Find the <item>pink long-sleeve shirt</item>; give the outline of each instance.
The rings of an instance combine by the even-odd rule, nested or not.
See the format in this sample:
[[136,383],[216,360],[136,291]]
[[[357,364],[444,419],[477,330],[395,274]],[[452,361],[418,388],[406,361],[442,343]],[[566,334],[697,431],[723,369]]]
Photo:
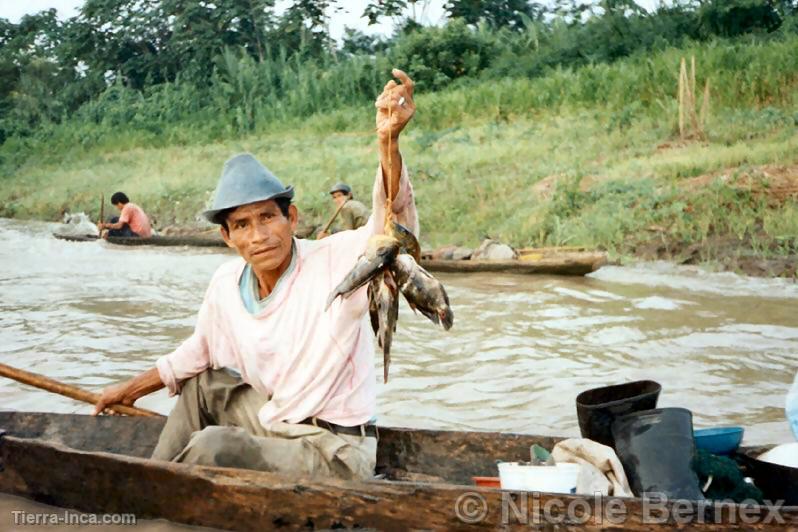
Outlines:
[[[337,298],[328,311],[324,311],[327,296],[352,268],[372,235],[382,232],[386,200],[381,171],[378,167],[372,194],[373,208],[368,223],[359,229],[340,232],[321,240],[296,240],[297,264],[284,280],[283,286],[260,313],[253,315],[245,309],[239,290],[239,280],[246,263],[241,257],[220,266],[213,276],[199,311],[194,333],[173,352],[158,359],[156,365],[161,379],[172,395],[179,392],[180,382],[210,368],[232,367],[241,373],[243,380],[269,399],[259,411],[259,420],[264,427],[279,421],[295,423],[312,416],[337,424],[351,426],[368,422],[376,413],[376,381],[374,371],[374,337],[367,314],[368,304],[365,286],[346,299]],[[399,222],[418,234],[418,221],[411,184],[403,164],[399,190],[392,206]]]

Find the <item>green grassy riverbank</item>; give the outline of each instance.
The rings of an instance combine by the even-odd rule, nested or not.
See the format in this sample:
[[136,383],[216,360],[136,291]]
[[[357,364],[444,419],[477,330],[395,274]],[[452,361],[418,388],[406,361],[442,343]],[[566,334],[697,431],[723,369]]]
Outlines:
[[[636,256],[728,264],[728,256],[789,261],[798,247],[798,37],[763,45],[706,45],[603,65],[555,71],[543,78],[479,82],[417,97],[418,113],[400,140],[415,186],[425,248],[451,244],[475,246],[487,235],[518,247],[574,245],[605,249],[620,257]],[[65,124],[49,139],[16,146],[3,146],[0,153],[15,163],[0,165],[0,216],[57,220],[63,211],[99,213],[99,194],[123,190],[154,217],[158,226],[203,227],[197,215],[208,203],[224,161],[235,152],[251,151],[284,181],[297,187],[296,200],[306,225],[320,224],[333,212],[326,189],[340,179],[351,183],[360,198],[368,198],[377,162],[372,107],[334,109],[304,120],[276,123],[272,129],[220,140],[192,139],[190,133],[171,138],[109,128],[102,137],[86,145],[70,143],[85,125]],[[696,55],[700,88],[708,77],[711,89],[704,138],[679,139],[676,103],[679,57]]]

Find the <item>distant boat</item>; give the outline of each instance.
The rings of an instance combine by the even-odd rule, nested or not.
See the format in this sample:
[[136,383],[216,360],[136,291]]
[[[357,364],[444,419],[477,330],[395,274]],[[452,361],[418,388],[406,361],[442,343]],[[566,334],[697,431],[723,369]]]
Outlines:
[[[203,247],[228,247],[220,237],[186,236],[164,236],[156,235],[149,238],[131,237],[107,237],[107,242],[115,245],[134,246],[150,245],[151,246],[180,246]],[[53,233],[53,236],[58,239],[75,242],[86,242],[99,240],[99,236],[88,235],[76,236]]]
[[[594,251],[577,248],[529,248],[520,250],[520,258],[516,260],[497,261],[489,260],[444,260],[422,259],[421,265],[429,271],[455,273],[478,273],[483,272],[525,274],[541,274],[582,276],[597,270],[607,263],[607,253],[602,251]],[[137,246],[151,245],[157,246],[228,247],[220,237],[194,236],[153,236],[149,238],[125,237],[110,237],[106,240],[114,245]],[[85,242],[98,240],[98,236],[72,236],[53,233],[54,238],[76,242]]]

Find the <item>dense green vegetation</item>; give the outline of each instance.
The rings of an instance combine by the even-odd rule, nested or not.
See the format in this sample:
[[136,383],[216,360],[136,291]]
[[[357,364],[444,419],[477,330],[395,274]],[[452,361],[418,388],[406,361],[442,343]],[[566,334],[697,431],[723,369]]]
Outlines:
[[[352,182],[363,197],[370,186],[376,161],[371,101],[387,79],[391,65],[405,68],[418,82],[418,112],[401,145],[413,171],[427,244],[475,244],[487,234],[517,245],[588,245],[627,254],[656,239],[675,249],[728,237],[762,257],[793,253],[798,243],[798,207],[792,198],[769,199],[762,164],[798,164],[798,3],[793,1],[717,0],[677,2],[647,13],[628,0],[538,3],[519,0],[451,1],[446,4],[452,19],[443,27],[421,27],[408,18],[390,39],[374,39],[350,30],[339,48],[324,33],[324,7],[335,2],[298,1],[278,16],[269,1],[89,0],[77,18],[59,22],[52,11],[26,18],[17,25],[0,20],[0,215],[55,219],[63,209],[96,212],[98,193],[122,189],[153,213],[161,226],[191,224],[208,199],[223,161],[235,151],[251,150],[286,181],[295,184],[307,224],[329,215],[326,187],[341,178]],[[705,141],[679,139],[677,89],[680,59],[696,57],[698,88],[711,83]],[[372,2],[365,14],[373,19],[402,13],[408,1]],[[728,176],[691,188],[689,179],[712,172]]]

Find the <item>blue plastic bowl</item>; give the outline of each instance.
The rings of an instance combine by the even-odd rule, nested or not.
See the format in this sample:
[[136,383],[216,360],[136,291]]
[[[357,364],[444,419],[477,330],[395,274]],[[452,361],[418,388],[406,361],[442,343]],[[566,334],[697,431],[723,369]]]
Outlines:
[[694,439],[697,448],[705,450],[713,454],[722,455],[728,455],[737,450],[743,438],[744,430],[742,427],[723,427],[719,428],[700,429],[694,431]]

